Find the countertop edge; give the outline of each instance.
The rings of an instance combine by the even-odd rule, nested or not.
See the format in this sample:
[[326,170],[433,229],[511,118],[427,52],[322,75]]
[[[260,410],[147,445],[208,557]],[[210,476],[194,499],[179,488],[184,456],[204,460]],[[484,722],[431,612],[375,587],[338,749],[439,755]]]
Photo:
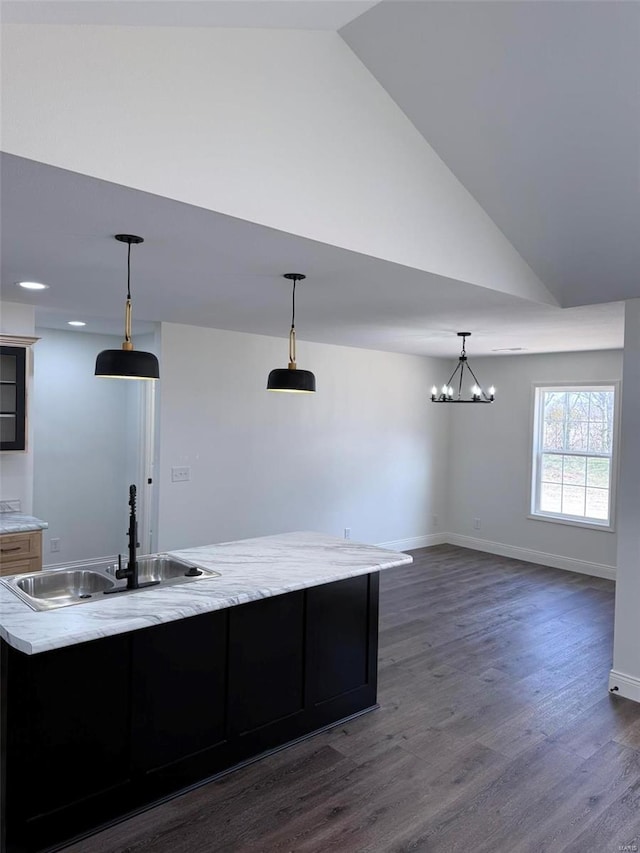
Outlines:
[[[49,525],[47,522],[32,516],[27,515],[20,513],[4,512],[0,514],[0,535],[9,535],[48,529]],[[13,519],[8,517],[13,515]]]
[[[219,599],[197,596],[187,602],[181,601],[172,612],[170,607],[163,610],[160,616],[151,615],[119,617],[115,617],[113,627],[104,622],[98,627],[94,624],[86,630],[76,630],[54,638],[43,638],[41,642],[30,642],[14,635],[5,625],[0,625],[0,637],[18,651],[31,655],[131,632],[194,616],[225,609],[258,600],[380,571],[413,563],[413,556],[397,551],[397,558],[362,567],[337,569],[320,577],[310,578],[280,586],[261,587]],[[176,556],[187,554],[190,549],[167,552]],[[37,613],[39,617],[59,614],[61,610],[49,613],[43,612]],[[25,610],[30,616],[34,613],[24,604]],[[91,604],[76,606],[90,608]],[[209,583],[207,578],[200,583]],[[76,610],[74,606],[65,610]]]

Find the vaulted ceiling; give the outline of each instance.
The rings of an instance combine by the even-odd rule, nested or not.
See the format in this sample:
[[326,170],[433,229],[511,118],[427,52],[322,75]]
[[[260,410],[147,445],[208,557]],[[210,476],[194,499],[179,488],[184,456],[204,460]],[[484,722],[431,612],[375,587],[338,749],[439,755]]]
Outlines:
[[[3,144],[1,196],[3,229],[2,299],[35,303],[41,323],[63,326],[71,309],[83,312],[98,330],[120,329],[123,258],[111,235],[134,228],[153,239],[135,257],[134,311],[139,320],[183,322],[264,334],[286,335],[288,300],[283,272],[305,271],[310,279],[300,294],[300,339],[421,354],[449,355],[458,347],[451,335],[460,327],[474,332],[474,352],[487,354],[516,347],[531,352],[621,347],[623,300],[640,296],[640,4],[623,2],[380,2],[269,2],[191,2],[187,0],[128,2],[76,2],[4,0],[3,23],[27,30],[47,24],[179,28],[222,27],[336,32],[409,122],[506,238],[542,290],[519,291],[429,264],[431,229],[421,225],[427,260],[367,249],[322,234],[268,222],[267,218],[238,216],[101,177]],[[43,297],[16,293],[15,279],[40,276],[53,284]],[[369,133],[369,145],[389,147],[389,128],[380,124],[380,134]],[[399,157],[406,140],[394,152],[394,180],[402,171]]]

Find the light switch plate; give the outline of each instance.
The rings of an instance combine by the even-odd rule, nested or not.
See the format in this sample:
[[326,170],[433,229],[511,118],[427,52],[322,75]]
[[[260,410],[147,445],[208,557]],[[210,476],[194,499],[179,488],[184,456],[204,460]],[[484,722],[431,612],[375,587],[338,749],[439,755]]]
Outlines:
[[175,466],[171,468],[171,482],[185,482],[190,480],[190,467],[186,466],[180,467]]

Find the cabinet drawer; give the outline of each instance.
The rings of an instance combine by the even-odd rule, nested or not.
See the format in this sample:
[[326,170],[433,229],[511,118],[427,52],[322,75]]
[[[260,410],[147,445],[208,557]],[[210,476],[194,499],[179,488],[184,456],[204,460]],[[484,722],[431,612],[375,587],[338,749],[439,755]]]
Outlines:
[[41,558],[33,558],[31,559],[18,560],[14,562],[2,562],[0,565],[0,577],[23,573],[29,573],[42,570]]
[[[41,568],[41,548],[42,534],[40,530],[31,532],[0,535],[0,571],[4,574],[10,573],[6,570],[11,565],[28,561],[36,563],[36,569]],[[15,571],[25,571],[31,569],[18,569]]]

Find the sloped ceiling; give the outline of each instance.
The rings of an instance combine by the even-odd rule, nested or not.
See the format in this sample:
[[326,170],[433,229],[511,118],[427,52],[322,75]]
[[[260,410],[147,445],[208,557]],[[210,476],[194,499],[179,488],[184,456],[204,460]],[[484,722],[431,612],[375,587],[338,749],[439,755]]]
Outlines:
[[[128,213],[137,212],[148,243],[140,259],[135,312],[139,320],[171,320],[267,334],[287,334],[281,308],[289,303],[280,276],[294,266],[310,275],[299,308],[308,312],[300,338],[419,354],[448,355],[457,349],[455,330],[473,330],[472,351],[481,355],[520,346],[528,353],[621,347],[623,300],[640,295],[640,4],[617,2],[408,2],[392,0],[381,2],[211,2],[77,2],[4,0],[3,22],[316,29],[335,30],[495,223],[565,309],[530,302],[251,223],[37,163],[6,156],[3,163],[2,211],[3,221],[2,297],[11,301],[35,301],[41,322],[63,327],[71,308],[78,308],[102,330],[121,326],[121,304],[117,297],[122,261],[111,240]],[[16,293],[14,280],[27,277],[26,267],[43,270],[57,283],[41,297]],[[78,266],[79,234],[86,243],[79,250],[87,264]],[[190,277],[183,276],[181,263],[188,255]],[[172,242],[172,231],[192,237]]]
[[553,293],[564,307],[640,297],[640,2],[402,2],[380,2],[341,29],[340,34]]

